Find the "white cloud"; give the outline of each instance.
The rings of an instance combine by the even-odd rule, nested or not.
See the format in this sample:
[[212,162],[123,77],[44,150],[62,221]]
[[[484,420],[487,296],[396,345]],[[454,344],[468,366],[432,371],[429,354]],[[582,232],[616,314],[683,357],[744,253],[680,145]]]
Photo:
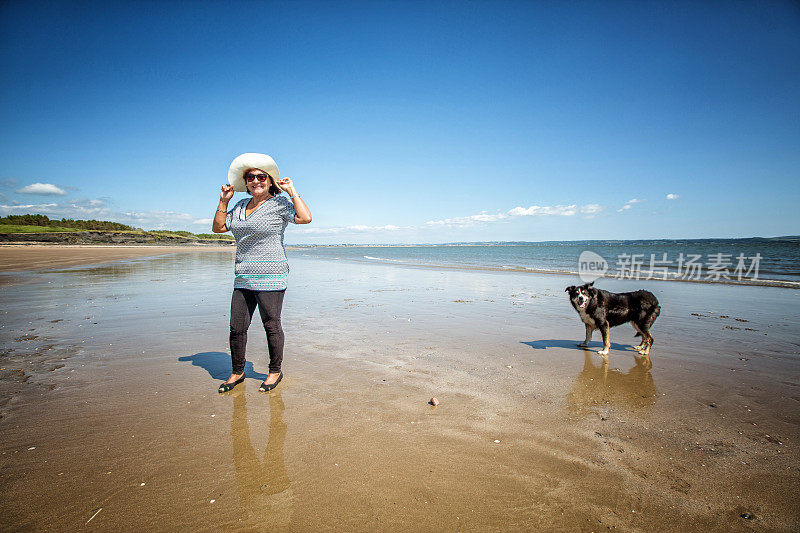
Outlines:
[[509,221],[515,218],[533,216],[572,216],[581,213],[590,217],[602,211],[603,207],[598,204],[587,204],[579,207],[576,203],[568,205],[516,207],[505,212],[500,212],[492,214],[484,212],[472,215],[435,220],[430,220],[421,225],[415,226],[397,226],[393,225],[377,226],[355,225],[340,227],[302,227],[289,230],[294,233],[317,235],[324,235],[389,231],[430,229],[437,228],[463,228],[497,222]]
[[331,234],[354,233],[363,233],[381,231],[395,231],[405,229],[413,229],[413,227],[402,227],[394,225],[375,226],[359,225],[354,225],[342,227],[309,227],[304,225],[300,227],[290,229],[291,233],[314,234]]
[[537,206],[535,205],[527,208],[517,207],[512,209],[507,213],[511,216],[539,216],[548,215],[571,216],[577,213],[578,206],[574,204],[570,205],[544,206]]
[[149,229],[157,229],[172,230],[189,225],[198,226],[203,225],[210,226],[212,222],[211,219],[199,219],[194,215],[183,213],[168,211],[146,211],[142,212],[132,211],[115,215],[115,220],[124,223],[137,227]]
[[[33,210],[41,212],[42,210],[46,211],[58,206],[58,204],[29,204],[27,205],[0,205],[0,211],[2,211],[6,214],[18,214],[10,212],[15,210],[29,211]],[[46,214],[45,212],[40,214]]]
[[603,210],[602,206],[598,204],[588,204],[581,207],[580,211],[583,215],[582,219],[592,219]]
[[67,194],[64,190],[52,184],[44,183],[34,183],[17,190],[16,192],[24,194],[47,195],[53,195],[62,196]]
[[633,205],[639,203],[647,201],[644,199],[633,198],[627,202],[621,208],[617,210],[617,212],[621,212],[626,211],[631,209]]
[[678,194],[670,193],[666,195],[666,199],[671,200],[675,200],[679,198],[679,196]]
[[304,227],[300,228],[287,228],[290,232],[294,233],[311,234],[320,234],[320,235],[345,233],[347,229],[343,227]]
[[413,230],[439,228],[463,228],[497,222],[509,221],[517,217],[536,216],[573,216],[580,212],[591,217],[602,211],[603,207],[598,204],[587,204],[580,207],[576,204],[567,205],[545,206],[516,207],[508,211],[491,214],[484,212],[472,215],[435,220],[430,220],[419,226],[397,226],[393,225],[379,226],[372,226],[356,225],[341,227],[304,227],[290,230],[295,233],[310,234],[331,234],[358,233],[380,231]]
[[534,205],[526,208],[519,206],[511,209],[505,213],[487,214],[485,211],[474,215],[427,221],[423,227],[437,227],[441,226],[454,227],[466,227],[486,223],[503,221],[518,217],[535,216],[573,216],[579,212],[587,214],[595,214],[603,208],[597,204],[588,204],[580,207],[576,204],[569,205],[543,206]]
[[91,219],[111,221],[148,229],[163,229],[174,230],[192,226],[211,226],[211,219],[201,219],[189,214],[169,211],[117,212],[111,209],[103,199],[79,199],[72,202],[63,204],[51,203],[16,205],[0,205],[0,215],[16,214],[37,213],[46,215],[52,219],[68,218],[73,219]]
[[380,230],[393,231],[399,229],[399,227],[394,225],[375,226],[359,225],[351,225],[353,226],[348,226],[342,229],[357,231],[382,231]]
[[427,221],[424,225],[428,227],[437,226],[466,227],[481,223],[495,222],[506,219],[510,216],[504,213],[488,214],[486,212],[482,212],[474,215],[437,220]]

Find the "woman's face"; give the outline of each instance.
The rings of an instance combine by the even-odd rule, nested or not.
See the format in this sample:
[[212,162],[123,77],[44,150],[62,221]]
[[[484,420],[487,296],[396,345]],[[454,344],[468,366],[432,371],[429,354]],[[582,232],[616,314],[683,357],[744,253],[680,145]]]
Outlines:
[[270,187],[272,184],[272,180],[270,176],[261,169],[250,169],[244,173],[244,177],[247,188],[250,193],[254,195],[262,195],[268,192]]

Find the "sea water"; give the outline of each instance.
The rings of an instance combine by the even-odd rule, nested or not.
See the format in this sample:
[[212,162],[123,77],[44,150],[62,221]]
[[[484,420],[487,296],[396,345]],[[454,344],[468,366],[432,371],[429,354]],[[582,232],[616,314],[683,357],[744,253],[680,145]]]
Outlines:
[[426,245],[379,245],[301,246],[292,253],[304,256],[352,261],[417,266],[442,266],[452,268],[527,271],[543,273],[578,274],[581,252],[590,251],[604,259],[608,265],[607,277],[769,285],[800,288],[800,238],[796,237],[780,238],[647,240],[606,240],[494,243],[461,243]]

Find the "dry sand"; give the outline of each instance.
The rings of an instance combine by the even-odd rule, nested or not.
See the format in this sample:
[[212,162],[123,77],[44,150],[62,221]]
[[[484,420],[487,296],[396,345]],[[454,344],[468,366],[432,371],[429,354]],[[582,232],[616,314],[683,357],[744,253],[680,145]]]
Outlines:
[[[424,270],[290,257],[293,272],[283,314],[287,339],[284,381],[269,395],[256,392],[266,369],[264,334],[257,322],[251,329],[246,383],[221,396],[215,386],[228,375],[227,311],[232,264],[229,250],[213,253],[193,252],[50,273],[19,274],[26,283],[3,286],[0,388],[0,514],[5,530],[204,530],[208,529],[373,530],[796,531],[800,523],[800,388],[797,290],[754,287],[698,287],[679,283],[641,284],[656,293],[665,309],[653,329],[657,341],[649,361],[630,350],[633,331],[627,325],[612,330],[612,352],[607,360],[575,346],[584,333],[562,290],[574,281],[556,276]],[[442,402],[437,408],[426,403],[433,395]]]

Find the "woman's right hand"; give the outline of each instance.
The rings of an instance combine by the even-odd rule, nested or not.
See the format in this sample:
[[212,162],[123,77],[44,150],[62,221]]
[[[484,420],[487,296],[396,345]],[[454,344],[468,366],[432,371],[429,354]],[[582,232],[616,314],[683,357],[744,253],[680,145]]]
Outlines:
[[222,201],[227,202],[233,197],[234,193],[233,186],[229,185],[224,185],[221,187],[220,198]]

